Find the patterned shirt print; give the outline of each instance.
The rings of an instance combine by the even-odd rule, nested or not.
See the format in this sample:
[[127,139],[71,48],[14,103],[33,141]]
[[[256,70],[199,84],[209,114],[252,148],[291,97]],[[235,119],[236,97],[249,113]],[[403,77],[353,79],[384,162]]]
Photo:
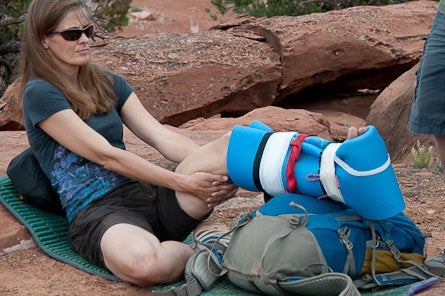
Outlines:
[[69,222],[87,205],[93,200],[128,181],[128,179],[120,175],[105,169],[101,166],[93,162],[87,160],[59,145],[55,150],[54,157],[54,168],[51,173],[51,181],[52,185],[57,191],[61,199],[62,205],[66,213]]

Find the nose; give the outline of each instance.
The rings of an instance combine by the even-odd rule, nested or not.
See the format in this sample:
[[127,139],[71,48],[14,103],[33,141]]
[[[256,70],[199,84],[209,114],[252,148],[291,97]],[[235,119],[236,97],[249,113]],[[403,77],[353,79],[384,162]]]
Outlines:
[[79,43],[87,43],[89,42],[89,38],[87,37],[85,33],[82,33],[81,37],[79,39]]

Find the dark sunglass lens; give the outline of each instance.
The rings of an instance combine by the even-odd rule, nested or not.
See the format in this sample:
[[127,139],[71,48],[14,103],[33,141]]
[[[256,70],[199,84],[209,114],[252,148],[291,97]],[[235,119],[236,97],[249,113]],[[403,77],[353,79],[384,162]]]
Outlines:
[[82,35],[83,34],[84,34],[89,38],[91,37],[94,31],[94,26],[92,25],[90,25],[83,29],[78,29],[68,30],[60,32],[52,32],[55,33],[60,34],[65,40],[70,41],[75,41],[80,39]]
[[86,30],[84,31],[85,35],[89,38],[91,37],[94,31],[94,27],[95,26],[91,25],[90,26],[83,30]]
[[81,30],[68,30],[60,33],[65,40],[69,41],[73,41],[78,40],[81,36],[83,31]]

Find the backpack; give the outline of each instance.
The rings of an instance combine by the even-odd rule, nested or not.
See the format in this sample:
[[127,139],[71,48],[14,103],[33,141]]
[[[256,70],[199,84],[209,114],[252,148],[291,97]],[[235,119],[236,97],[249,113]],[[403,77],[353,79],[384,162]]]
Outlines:
[[12,159],[7,168],[7,174],[11,181],[14,188],[19,193],[19,198],[30,204],[35,206],[40,209],[53,213],[60,214],[64,213],[59,197],[52,187],[50,181],[41,168],[36,157],[30,148],[27,148]]
[[[211,289],[216,282],[225,276],[236,286],[253,292],[271,295],[360,295],[357,289],[367,289],[382,286],[408,284],[436,276],[425,269],[423,252],[425,243],[423,235],[414,223],[403,213],[384,220],[366,220],[346,205],[327,199],[319,199],[297,194],[283,194],[273,197],[256,211],[242,214],[234,222],[229,231],[223,235],[231,238],[226,251],[219,257],[210,250],[200,250],[191,257],[186,267],[186,283],[182,288],[188,292],[182,295],[199,295],[202,291]],[[177,295],[163,292],[153,295]]]

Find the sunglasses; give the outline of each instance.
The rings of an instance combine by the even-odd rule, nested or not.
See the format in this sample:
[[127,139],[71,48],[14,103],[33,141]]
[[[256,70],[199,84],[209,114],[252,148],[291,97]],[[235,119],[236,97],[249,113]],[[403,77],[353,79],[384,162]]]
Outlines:
[[94,31],[94,25],[92,24],[82,29],[71,29],[59,32],[55,31],[49,33],[48,35],[54,34],[58,34],[62,36],[64,40],[71,41],[76,41],[80,39],[83,33],[84,34],[85,34],[87,38],[91,37]]

